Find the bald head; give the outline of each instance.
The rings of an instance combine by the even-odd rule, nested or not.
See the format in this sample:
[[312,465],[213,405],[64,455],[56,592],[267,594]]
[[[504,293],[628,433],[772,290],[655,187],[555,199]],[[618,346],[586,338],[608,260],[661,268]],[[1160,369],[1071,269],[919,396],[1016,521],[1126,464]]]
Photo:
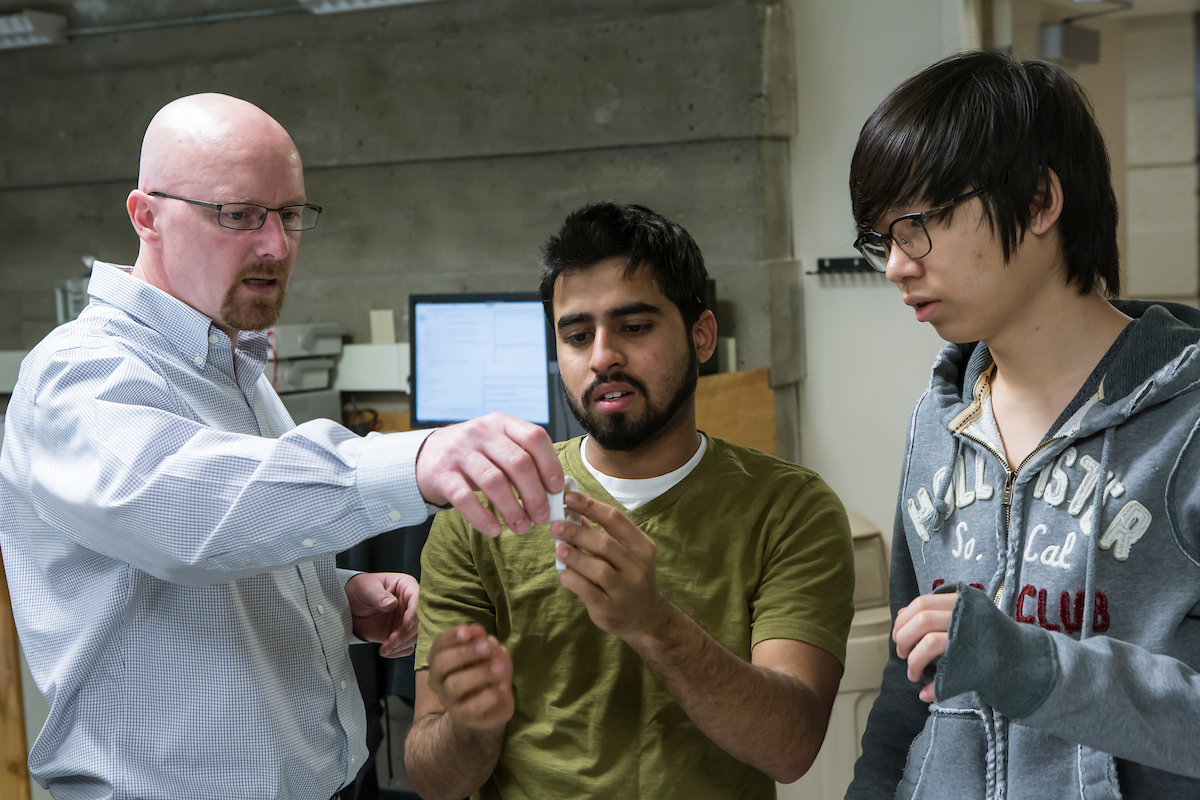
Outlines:
[[[302,234],[290,225],[306,200],[301,160],[294,144],[282,126],[255,105],[221,94],[198,94],[168,103],[152,120],[143,139],[138,187],[126,199],[130,219],[142,242],[132,275],[175,297],[210,318],[235,341],[238,330],[259,330],[274,323],[280,310]],[[231,215],[257,214],[237,204],[249,204],[268,210],[256,218],[262,227],[226,226],[211,205],[232,206]]]
[[253,104],[227,95],[207,93],[184,97],[167,104],[155,115],[147,129],[142,146],[138,187],[143,191],[163,191],[182,194],[200,191],[206,196],[226,183],[232,169],[235,173],[249,161],[271,160],[279,168],[298,176],[303,174],[300,157],[289,135],[277,121]]

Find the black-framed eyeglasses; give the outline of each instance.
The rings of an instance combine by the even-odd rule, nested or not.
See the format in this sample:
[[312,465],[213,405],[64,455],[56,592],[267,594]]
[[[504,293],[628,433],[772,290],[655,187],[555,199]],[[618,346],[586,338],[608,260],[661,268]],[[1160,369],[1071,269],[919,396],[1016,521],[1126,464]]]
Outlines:
[[309,204],[294,205],[277,208],[271,208],[251,203],[226,203],[220,204],[196,200],[155,191],[151,191],[148,195],[178,200],[217,211],[218,223],[221,227],[236,230],[257,230],[263,226],[269,212],[278,212],[284,230],[293,231],[311,230],[316,225],[323,207]]
[[872,267],[880,272],[885,272],[890,254],[891,243],[895,242],[905,254],[912,258],[923,258],[933,249],[926,223],[934,216],[985,191],[981,188],[958,196],[944,204],[926,211],[900,216],[891,223],[887,234],[881,234],[875,231],[868,231],[859,236],[854,245]]

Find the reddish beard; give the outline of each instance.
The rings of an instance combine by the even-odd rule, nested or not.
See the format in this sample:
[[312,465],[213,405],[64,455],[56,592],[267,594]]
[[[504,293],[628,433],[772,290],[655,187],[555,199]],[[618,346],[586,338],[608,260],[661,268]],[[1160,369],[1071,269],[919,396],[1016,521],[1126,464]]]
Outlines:
[[[248,331],[264,330],[275,324],[281,310],[285,296],[289,270],[284,262],[277,261],[244,268],[238,275],[226,294],[221,307],[221,315],[225,323],[235,330]],[[243,292],[243,280],[251,277],[272,279],[276,280],[276,291],[269,294],[247,294]]]

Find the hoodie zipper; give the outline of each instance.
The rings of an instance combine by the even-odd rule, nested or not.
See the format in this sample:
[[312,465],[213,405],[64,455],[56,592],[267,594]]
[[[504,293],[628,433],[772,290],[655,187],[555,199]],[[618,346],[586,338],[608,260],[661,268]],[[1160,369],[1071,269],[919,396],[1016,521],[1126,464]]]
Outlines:
[[[1017,477],[1026,464],[1037,454],[1054,443],[1068,437],[1062,436],[1054,437],[1044,442],[1032,450],[1022,461],[1015,470],[1010,470],[1006,459],[987,443],[976,437],[964,431],[961,435],[975,442],[992,454],[1005,469],[1006,475],[1000,498],[1004,512],[1005,539],[1007,543],[1010,532],[1011,513],[1013,494],[1013,488]],[[1004,588],[1002,584],[997,591],[993,600],[996,607],[1000,607]]]

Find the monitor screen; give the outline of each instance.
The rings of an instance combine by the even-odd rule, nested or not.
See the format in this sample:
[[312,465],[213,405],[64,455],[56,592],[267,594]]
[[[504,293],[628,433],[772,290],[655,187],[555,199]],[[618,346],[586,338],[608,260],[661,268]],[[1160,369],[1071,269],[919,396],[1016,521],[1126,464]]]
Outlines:
[[411,416],[413,425],[421,427],[463,421],[498,411],[545,426],[550,423],[548,362],[550,358],[549,329],[537,293],[508,293],[504,294],[410,295],[410,343],[412,354]]

